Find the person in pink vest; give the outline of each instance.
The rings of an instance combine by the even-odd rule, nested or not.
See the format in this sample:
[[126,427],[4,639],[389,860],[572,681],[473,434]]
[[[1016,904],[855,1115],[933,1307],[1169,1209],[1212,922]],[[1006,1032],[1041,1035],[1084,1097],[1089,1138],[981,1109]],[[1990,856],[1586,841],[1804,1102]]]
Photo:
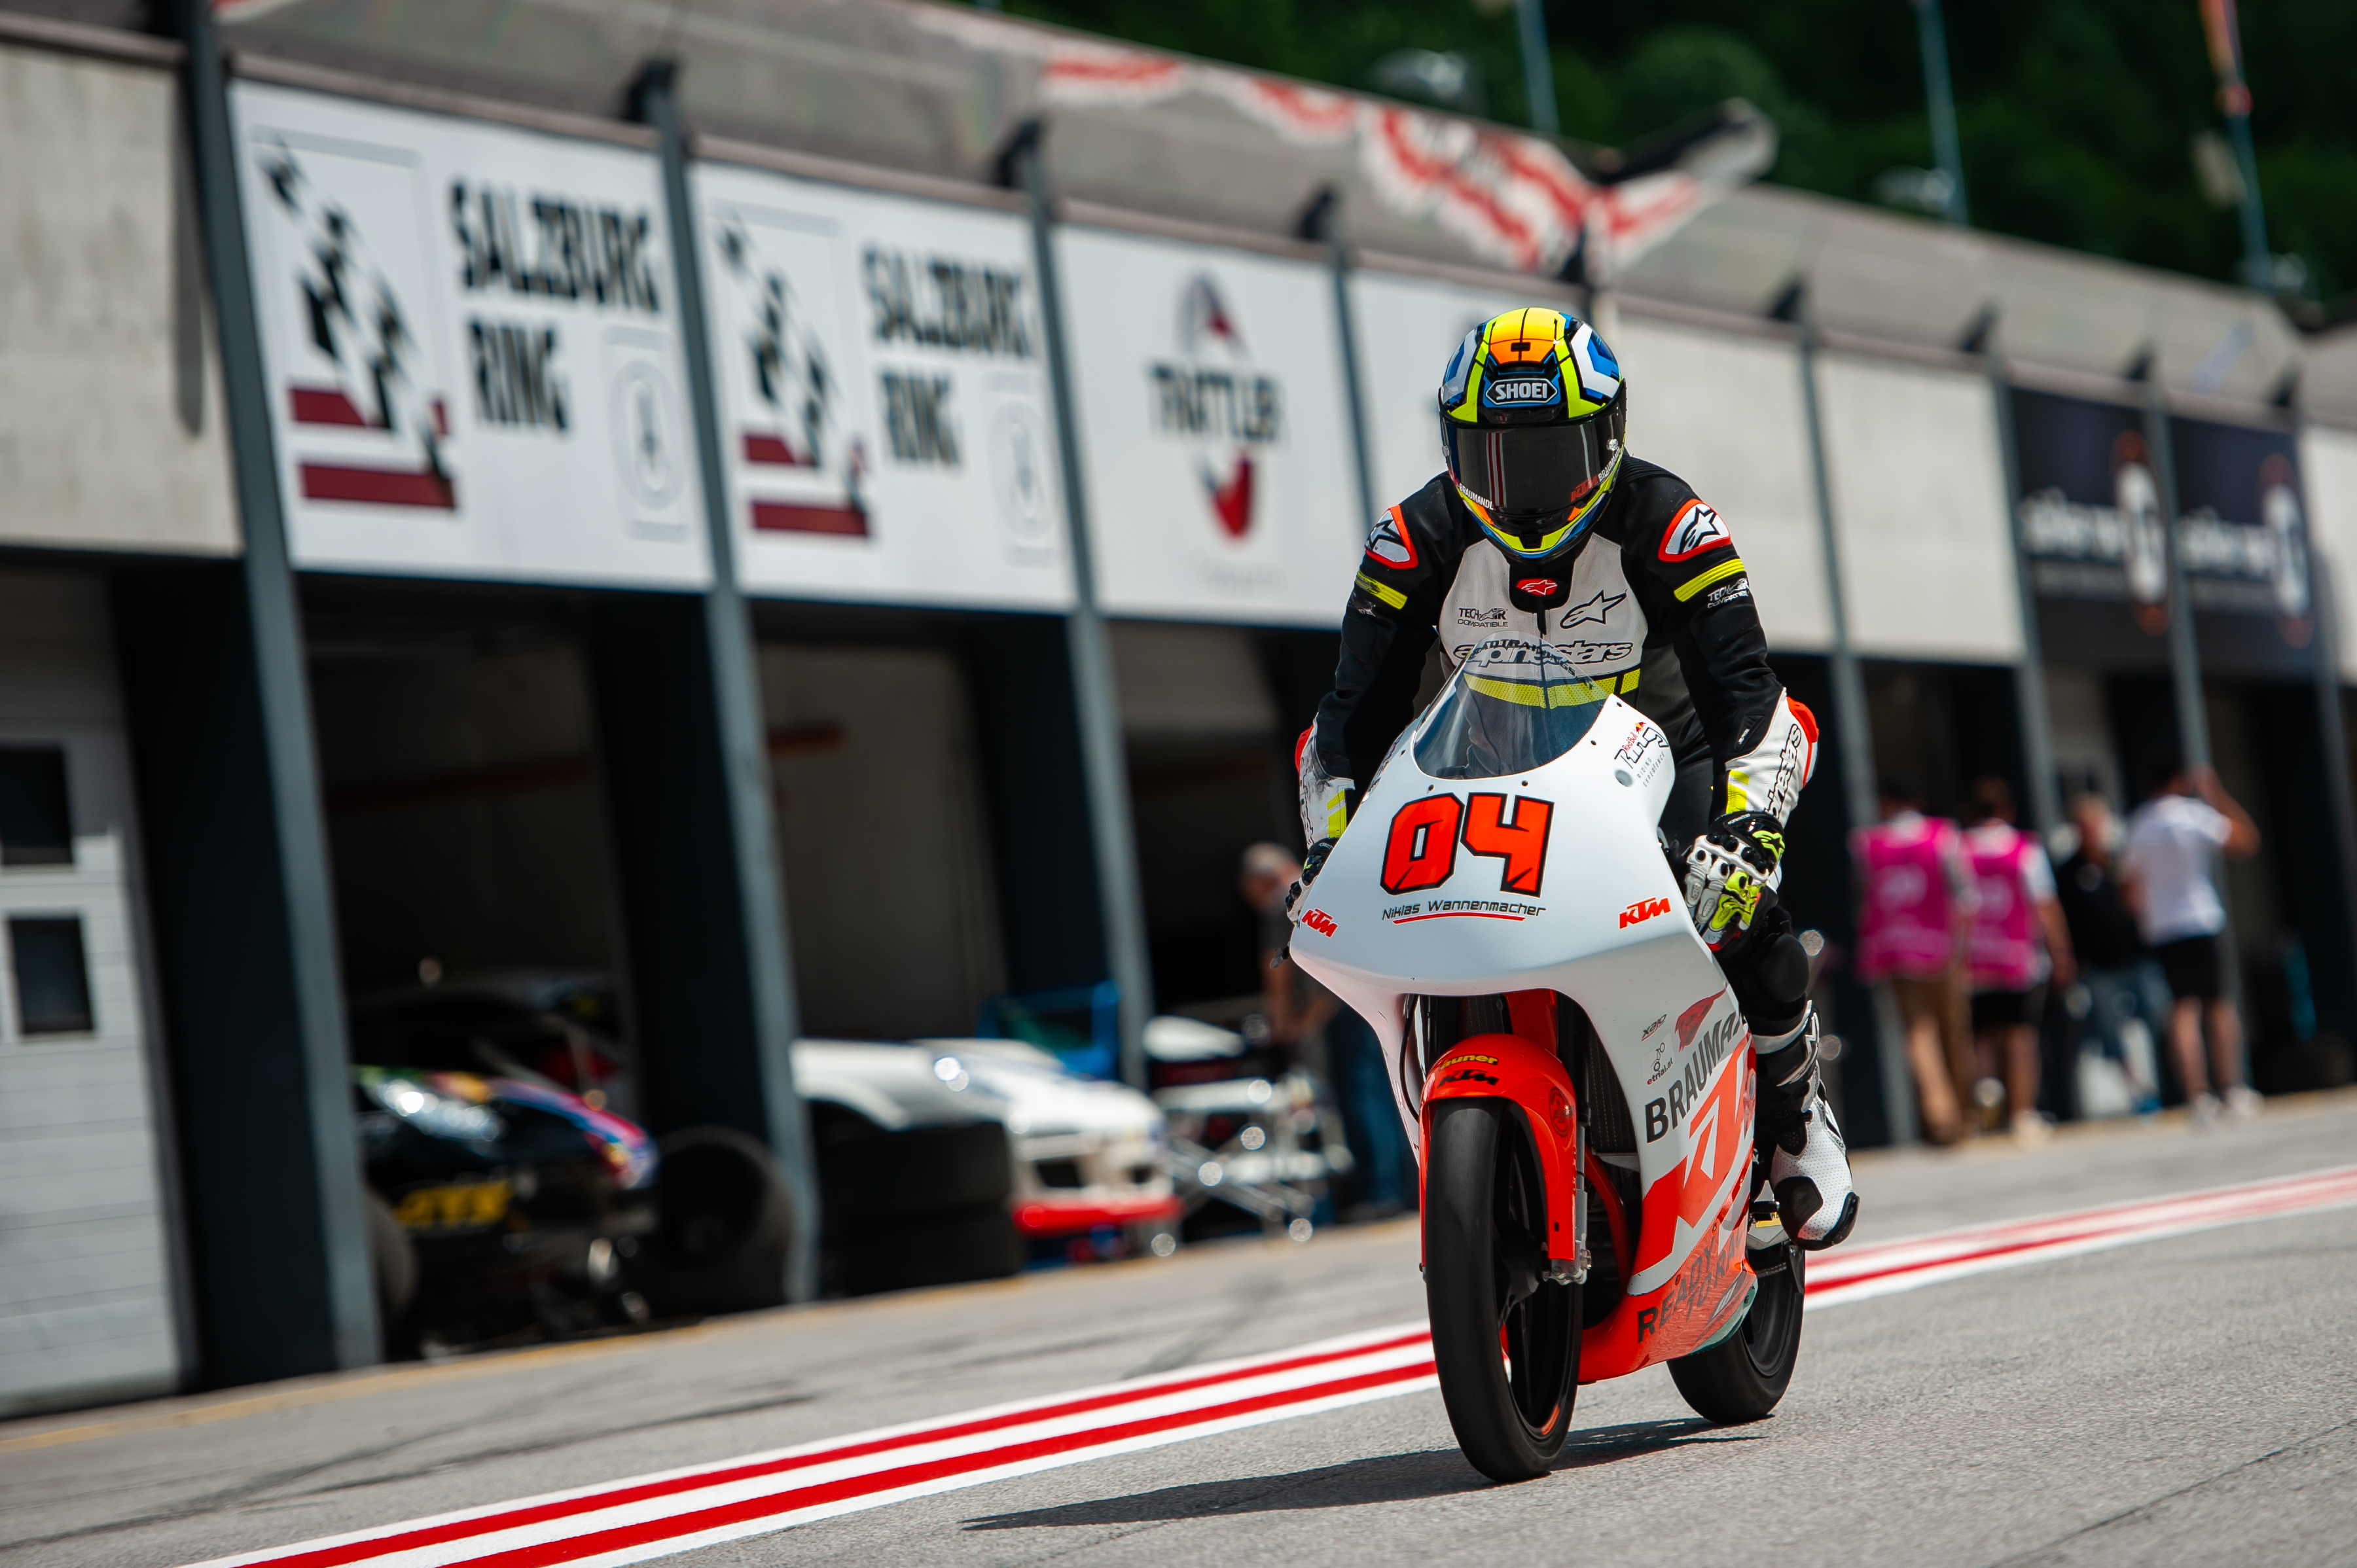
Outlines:
[[[2073,956],[2050,862],[2037,837],[2016,828],[2011,790],[2002,779],[1987,778],[1975,782],[1970,796],[1974,823],[1964,834],[1965,854],[1975,883],[1975,905],[1970,939],[1971,1016],[1981,1073],[1975,1098],[1992,1107],[2001,1096],[2010,1108],[2010,1123],[2017,1141],[2035,1144],[2050,1136],[2051,1123],[2037,1109],[2040,1073],[2040,1030],[2049,980],[2069,986],[2075,978]],[[1993,1074],[2001,1058],[2004,1077],[2001,1090]]]
[[1904,1025],[1907,1059],[1915,1079],[1925,1136],[1937,1144],[1953,1144],[1965,1133],[1957,1098],[1968,1055],[1960,974],[1975,894],[1955,823],[1923,816],[1914,783],[1894,777],[1882,781],[1880,823],[1853,831],[1850,848],[1859,895],[1857,975],[1864,983],[1888,983]]

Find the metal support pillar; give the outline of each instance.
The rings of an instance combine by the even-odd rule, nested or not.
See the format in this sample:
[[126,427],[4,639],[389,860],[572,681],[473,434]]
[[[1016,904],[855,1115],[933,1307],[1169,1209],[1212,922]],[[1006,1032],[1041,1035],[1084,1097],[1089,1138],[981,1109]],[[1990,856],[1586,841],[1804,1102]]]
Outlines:
[[[1878,796],[1869,715],[1860,670],[1850,641],[1838,535],[1816,375],[1816,332],[1805,280],[1794,280],[1779,312],[1795,323],[1801,391],[1820,522],[1832,639],[1829,661],[1846,808],[1853,828],[1877,822]],[[1903,1043],[1895,1026],[1896,1011],[1885,995],[1878,995],[1876,1035],[1885,1101],[1886,1124],[1895,1145],[1915,1142],[1917,1126]]]
[[[2357,974],[2357,795],[2352,789],[2341,672],[2341,585],[2332,566],[2313,546],[2311,534],[2309,560],[2310,613],[2315,626],[2313,678],[2333,833],[2338,884],[2352,948],[2341,955]],[[2295,455],[2299,451],[2300,424],[2296,421],[2293,431]],[[2304,516],[2308,503],[2303,484],[2302,505]]]
[[2334,838],[2335,864],[2352,946],[2340,956],[2357,972],[2357,907],[2348,907],[2357,897],[2357,803],[2352,803],[2352,784],[2340,674],[2341,632],[2337,619],[2341,600],[2339,583],[2332,570],[2310,553],[2311,611],[2316,626],[2314,684]]
[[1518,38],[1533,128],[1550,137],[1560,134],[1559,115],[1553,78],[1551,51],[1546,36],[1543,0],[1514,0],[1517,16]]
[[[2042,653],[2042,641],[2034,571],[2021,535],[2019,461],[2010,388],[2000,358],[1992,345],[1985,354],[1998,435],[2008,537],[2014,564],[2022,632],[2022,654],[2016,671],[2017,711],[2029,787],[2028,807],[2034,830],[2050,846],[2064,819],[2060,795]],[[1993,346],[1994,323],[1986,328]]]
[[733,868],[743,975],[749,987],[750,1022],[762,1123],[793,1212],[785,1290],[789,1301],[811,1300],[817,1294],[818,1208],[807,1116],[794,1079],[791,1054],[800,1026],[785,902],[779,875],[764,721],[749,616],[735,572],[734,543],[703,292],[695,216],[688,188],[684,137],[678,107],[674,62],[650,60],[639,79],[637,102],[641,119],[657,130],[713,575],[702,607]]
[[[234,477],[243,532],[242,588],[253,648],[257,729],[273,815],[275,886],[256,894],[284,923],[286,1020],[295,1031],[285,1053],[254,1040],[255,1067],[300,1072],[303,1125],[268,1133],[307,1144],[311,1201],[299,1219],[313,1227],[324,1272],[327,1365],[350,1367],[373,1363],[381,1351],[360,1160],[356,1139],[333,899],[311,726],[299,610],[291,566],[238,183],[238,163],[219,40],[206,0],[181,0],[177,19],[187,47],[185,89],[208,268],[212,281]],[[242,1380],[323,1369],[314,1348],[253,1344],[241,1361],[209,1360],[210,1381]],[[178,1082],[231,1064],[180,1061]],[[225,1309],[216,1291],[209,1305],[215,1315]],[[217,1345],[219,1325],[210,1325],[206,1341]]]
[[1041,149],[1042,124],[1035,119],[1020,128],[1006,153],[1006,168],[1028,197],[1038,288],[1061,459],[1060,472],[1075,598],[1067,629],[1108,968],[1120,991],[1120,1062],[1123,1079],[1142,1090],[1147,1082],[1143,1032],[1152,1004],[1152,978],[1117,691],[1107,628],[1097,605],[1087,502],[1054,244],[1053,216]]
[[[2213,768],[2194,616],[2180,546],[2180,510],[2169,407],[2157,347],[2142,358],[2146,394],[2143,416],[2146,442],[2164,525],[2169,577],[2168,641],[2181,762],[2188,770]],[[2248,1023],[2244,1005],[2240,957],[2230,898],[2221,897],[2226,921],[2219,935],[2224,961],[2223,984],[2226,996]],[[2215,854],[2211,857],[2212,875],[2224,892],[2222,869]],[[2247,1031],[2244,1080],[2247,1082]]]
[[1947,177],[1949,191],[1943,216],[1949,222],[1962,226],[1969,222],[1961,151],[1940,0],[1912,0],[1919,21],[1919,43],[1923,63],[1929,117],[1936,166]]
[[1340,192],[1330,185],[1319,192],[1304,223],[1305,231],[1326,246],[1334,296],[1338,338],[1341,349],[1344,405],[1349,417],[1361,517],[1372,522],[1378,509],[1361,371],[1358,335],[1350,296],[1350,259],[1341,231]]
[[2179,548],[2179,499],[2169,410],[2156,357],[2147,358],[2147,396],[2143,413],[2144,433],[2164,523],[2169,573],[2169,649],[2180,754],[2188,768],[2209,768],[2212,760],[2203,696],[2196,629]]

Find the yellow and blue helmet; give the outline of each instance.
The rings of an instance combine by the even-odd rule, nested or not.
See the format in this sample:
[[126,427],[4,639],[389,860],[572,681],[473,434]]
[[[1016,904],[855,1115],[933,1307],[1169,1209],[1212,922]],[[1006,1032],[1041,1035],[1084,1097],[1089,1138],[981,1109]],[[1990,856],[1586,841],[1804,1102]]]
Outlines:
[[1611,489],[1625,448],[1626,393],[1620,363],[1590,325],[1555,310],[1534,306],[1510,310],[1470,330],[1448,363],[1437,396],[1447,472],[1484,532],[1514,562],[1542,564],[1577,548]]

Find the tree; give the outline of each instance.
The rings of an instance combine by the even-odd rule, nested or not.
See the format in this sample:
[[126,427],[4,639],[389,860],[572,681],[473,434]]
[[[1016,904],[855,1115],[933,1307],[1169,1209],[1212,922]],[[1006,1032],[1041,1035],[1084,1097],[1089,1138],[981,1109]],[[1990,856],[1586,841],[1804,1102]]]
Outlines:
[[[2191,150],[2196,134],[2221,124],[2195,0],[1948,0],[1947,25],[1974,221],[1994,231],[2215,279],[2233,279],[2241,249],[2233,212],[2205,195]],[[1931,161],[1913,14],[1906,0],[1792,0],[1773,7],[1727,0],[1660,0],[1642,7],[1549,3],[1548,24],[1559,109],[1566,136],[1623,145],[1732,95],[1748,98],[1778,122],[1783,145],[1770,180],[1867,202],[1885,170]],[[2330,0],[2256,0],[2241,10],[2261,183],[2273,245],[2305,266],[2313,321],[2357,312],[2357,6]],[[1012,0],[1009,8],[1090,31],[1329,83],[1365,88],[1374,60],[1403,47],[1455,51],[1478,68],[1497,119],[1526,119],[1512,14],[1483,15],[1466,0]]]

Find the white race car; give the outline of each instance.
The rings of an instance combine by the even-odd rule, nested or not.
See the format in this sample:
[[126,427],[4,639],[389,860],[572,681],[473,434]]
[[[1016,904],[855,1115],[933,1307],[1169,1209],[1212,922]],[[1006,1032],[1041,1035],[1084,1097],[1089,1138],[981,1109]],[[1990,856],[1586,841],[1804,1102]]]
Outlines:
[[1156,1102],[1128,1087],[1074,1074],[1048,1051],[1011,1039],[927,1039],[905,1045],[826,1040],[802,1040],[793,1053],[798,1086],[817,1121],[848,1112],[886,1132],[991,1119],[1005,1125],[1013,1156],[1013,1213],[1017,1230],[1027,1240],[1103,1243],[1117,1237],[1128,1250],[1167,1256],[1175,1250],[1181,1207],[1168,1170],[1166,1117]]

